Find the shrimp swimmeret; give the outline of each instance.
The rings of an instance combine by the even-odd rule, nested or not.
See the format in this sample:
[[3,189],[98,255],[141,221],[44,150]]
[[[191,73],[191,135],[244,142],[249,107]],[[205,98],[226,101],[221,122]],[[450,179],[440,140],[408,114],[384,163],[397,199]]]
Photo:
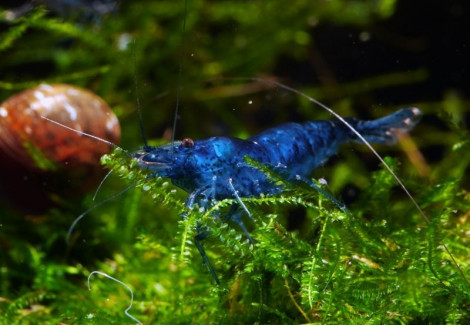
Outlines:
[[[234,199],[234,203],[224,220],[230,220],[239,225],[249,240],[253,242],[240,217],[245,213],[251,215],[240,198],[255,197],[283,192],[283,187],[275,183],[260,169],[246,162],[246,157],[265,165],[288,180],[303,181],[345,210],[344,206],[318,187],[310,178],[314,169],[322,164],[332,155],[336,153],[339,145],[346,142],[364,140],[371,143],[386,144],[394,144],[400,133],[408,132],[420,121],[421,113],[418,108],[405,108],[385,117],[371,121],[364,121],[353,118],[345,119],[349,126],[338,120],[329,120],[301,123],[288,123],[270,129],[244,140],[232,137],[217,137],[201,140],[187,139],[157,147],[145,147],[133,156],[141,168],[149,170],[156,176],[170,178],[175,185],[190,193],[185,204],[190,210],[196,203],[201,207],[207,209],[216,202],[225,199]],[[206,228],[200,227],[195,238],[195,243],[216,282],[220,282],[208,261],[200,241],[207,236]],[[357,132],[364,138],[359,139]]]

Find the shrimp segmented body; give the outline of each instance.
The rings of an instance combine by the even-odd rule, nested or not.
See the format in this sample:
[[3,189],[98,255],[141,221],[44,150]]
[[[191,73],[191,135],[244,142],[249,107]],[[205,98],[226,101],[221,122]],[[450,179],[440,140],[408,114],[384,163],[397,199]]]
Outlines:
[[[324,120],[304,123],[288,123],[270,129],[244,140],[232,137],[216,137],[200,140],[187,139],[157,147],[145,147],[133,156],[137,160],[140,167],[162,177],[170,178],[174,184],[189,193],[186,203],[187,208],[192,208],[196,202],[201,207],[208,208],[217,201],[225,199],[234,199],[234,203],[225,220],[232,220],[240,226],[249,240],[253,241],[241,220],[244,211],[251,216],[240,198],[253,197],[276,194],[282,192],[282,186],[276,184],[261,170],[246,162],[245,157],[270,167],[288,180],[299,180],[322,192],[309,178],[315,168],[323,164],[331,156],[336,153],[340,144],[359,140],[358,135],[340,120]],[[420,121],[421,113],[418,108],[404,108],[378,120],[366,121],[348,117],[346,121],[368,142],[382,144],[394,144],[400,133],[408,132]],[[200,230],[194,241],[217,284],[219,281],[208,261],[200,242],[208,232]],[[341,208],[341,203],[332,199]]]

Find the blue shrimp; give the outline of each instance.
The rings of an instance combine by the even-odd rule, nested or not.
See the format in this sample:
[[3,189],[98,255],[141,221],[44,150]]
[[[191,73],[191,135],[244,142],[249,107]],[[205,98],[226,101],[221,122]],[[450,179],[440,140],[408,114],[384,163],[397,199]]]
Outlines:
[[[328,120],[300,123],[288,123],[270,129],[244,140],[232,137],[216,137],[200,140],[186,139],[157,147],[146,146],[133,156],[141,168],[149,170],[152,174],[171,179],[173,184],[190,193],[185,204],[190,209],[196,204],[207,209],[217,201],[225,199],[236,200],[224,220],[230,220],[238,224],[249,240],[253,241],[241,219],[244,212],[252,217],[240,198],[257,197],[262,194],[271,195],[283,192],[283,187],[276,184],[262,171],[246,162],[246,156],[272,169],[290,181],[303,181],[339,206],[344,210],[344,206],[319,188],[310,178],[314,169],[326,162],[329,157],[336,153],[340,144],[352,141],[362,142],[360,135],[368,142],[380,144],[394,144],[400,133],[409,132],[421,119],[421,111],[417,108],[404,108],[378,120],[366,121],[350,118],[345,119],[349,126],[338,120]],[[218,285],[219,280],[208,260],[200,241],[208,235],[207,228],[199,227],[195,240],[195,244],[214,279]]]

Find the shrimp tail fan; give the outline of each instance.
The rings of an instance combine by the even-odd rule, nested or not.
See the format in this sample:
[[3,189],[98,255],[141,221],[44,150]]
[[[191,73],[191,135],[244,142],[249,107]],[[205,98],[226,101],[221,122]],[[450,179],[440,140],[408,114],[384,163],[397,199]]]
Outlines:
[[[413,107],[411,108],[403,108],[389,115],[379,119],[370,121],[362,121],[352,118],[347,120],[368,142],[382,144],[392,144],[396,143],[400,134],[406,133],[413,129],[414,126],[420,121],[422,114],[418,108]],[[352,138],[356,141],[360,142],[356,134],[351,134]]]

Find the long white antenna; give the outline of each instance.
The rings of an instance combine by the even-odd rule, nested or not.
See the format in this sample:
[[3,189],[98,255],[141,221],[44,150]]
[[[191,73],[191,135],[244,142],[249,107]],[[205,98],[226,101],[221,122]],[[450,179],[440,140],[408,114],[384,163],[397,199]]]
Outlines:
[[96,140],[107,144],[115,148],[116,148],[123,150],[121,151],[128,152],[117,145],[107,140],[98,137],[91,134],[85,133],[85,132],[74,129],[61,123],[48,118],[44,116],[40,115],[41,118],[46,120],[52,123],[69,130],[76,133],[92,138]]
[[69,229],[67,233],[66,240],[67,244],[71,243],[70,242],[71,235],[74,229],[78,222],[84,218],[88,213],[106,203],[121,195],[137,184],[138,183],[133,183],[118,193],[96,204],[84,212],[74,220]]
[[[180,46],[179,58],[178,79],[178,84],[176,98],[175,113],[174,117],[172,135],[171,140],[171,144],[173,145],[175,137],[177,120],[178,119],[178,115],[179,103],[181,95],[182,85],[181,87],[182,71],[182,65],[183,57],[184,43],[186,28],[187,3],[187,0],[184,0],[184,8],[183,19],[181,39]],[[174,150],[172,146],[172,154]]]
[[139,120],[139,124],[140,126],[142,139],[144,143],[144,148],[148,148],[148,143],[146,137],[144,125],[143,121],[142,112],[140,101],[140,98],[138,90],[137,69],[136,55],[135,50],[136,44],[134,38],[133,43],[133,45],[134,75],[135,95]]

